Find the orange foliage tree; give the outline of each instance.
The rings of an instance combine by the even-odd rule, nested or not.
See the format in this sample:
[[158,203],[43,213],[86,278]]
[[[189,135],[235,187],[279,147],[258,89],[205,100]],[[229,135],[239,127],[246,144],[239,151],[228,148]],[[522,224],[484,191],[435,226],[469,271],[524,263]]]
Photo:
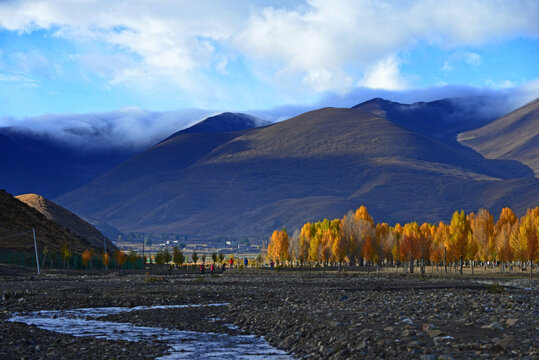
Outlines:
[[405,224],[402,236],[401,237],[401,243],[400,245],[402,258],[409,262],[409,270],[412,274],[414,270],[413,266],[414,264],[414,260],[418,259],[420,254],[420,239],[421,235],[419,226],[416,222],[413,222]]
[[433,225],[427,223],[423,223],[420,228],[419,245],[418,243],[419,249],[419,258],[421,261],[421,274],[424,275],[425,273],[425,262],[429,261],[431,255],[433,239],[434,238],[435,228]]
[[104,269],[108,269],[108,267],[110,260],[110,256],[105,252],[102,257],[103,265],[106,268]]
[[294,259],[303,265],[305,262],[331,264],[349,261],[350,265],[366,260],[370,264],[390,264],[408,261],[410,272],[413,272],[414,263],[420,261],[422,275],[426,263],[430,261],[437,266],[444,262],[446,273],[448,263],[456,267],[459,262],[461,275],[465,261],[473,268],[476,261],[495,264],[501,262],[503,271],[507,263],[516,261],[517,265],[524,267],[527,261],[533,270],[533,262],[539,260],[539,207],[528,209],[527,214],[519,220],[510,208],[503,208],[496,224],[488,210],[480,208],[477,214],[458,211],[453,213],[450,224],[441,222],[437,225],[423,223],[420,227],[415,221],[402,226],[398,223],[392,228],[386,223],[375,224],[365,206],[361,206],[355,211],[350,211],[340,219],[319,221],[314,223],[307,222],[290,240],[285,230],[274,232],[267,249],[269,258],[279,262]]
[[121,267],[124,265],[128,258],[126,254],[119,250],[116,250],[114,253],[114,258],[116,262],[117,265]]
[[88,267],[89,262],[91,265],[91,261],[93,254],[94,253],[90,250],[86,250],[81,254],[83,265],[86,267]]
[[269,258],[278,263],[280,262],[282,263],[288,259],[288,254],[289,242],[288,235],[285,228],[284,230],[278,230],[274,231],[269,242],[267,251]]

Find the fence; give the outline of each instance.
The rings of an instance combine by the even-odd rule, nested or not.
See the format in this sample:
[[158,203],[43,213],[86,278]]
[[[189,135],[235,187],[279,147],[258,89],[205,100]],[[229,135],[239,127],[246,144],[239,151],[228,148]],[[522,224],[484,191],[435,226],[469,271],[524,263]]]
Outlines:
[[[75,269],[80,270],[101,269],[105,269],[101,256],[95,256],[88,262],[87,266],[85,266],[80,255],[72,255],[69,259],[65,260],[58,254],[49,254],[46,256],[40,256],[39,260],[41,269]],[[7,250],[0,250],[0,263],[15,265],[26,267],[36,268],[36,263],[35,254],[18,252]],[[144,268],[143,260],[139,258],[133,263],[126,261],[121,267],[111,255],[108,266],[108,269],[121,269],[138,270]]]

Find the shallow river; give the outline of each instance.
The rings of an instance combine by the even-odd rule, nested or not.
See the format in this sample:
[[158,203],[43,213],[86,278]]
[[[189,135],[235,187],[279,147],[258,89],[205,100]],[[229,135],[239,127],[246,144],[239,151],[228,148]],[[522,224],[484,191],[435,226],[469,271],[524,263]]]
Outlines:
[[24,314],[16,314],[7,321],[23,323],[36,326],[45,330],[77,336],[90,336],[112,340],[141,341],[150,342],[154,340],[161,340],[169,344],[171,353],[158,359],[273,359],[291,359],[290,355],[269,345],[264,339],[250,335],[238,335],[234,336],[225,334],[195,332],[153,327],[138,326],[131,324],[96,320],[101,317],[126,312],[145,310],[211,306],[222,306],[227,304],[211,304],[209,305],[175,305],[146,307],[142,306],[130,308],[122,307],[87,308],[67,310],[45,310]]

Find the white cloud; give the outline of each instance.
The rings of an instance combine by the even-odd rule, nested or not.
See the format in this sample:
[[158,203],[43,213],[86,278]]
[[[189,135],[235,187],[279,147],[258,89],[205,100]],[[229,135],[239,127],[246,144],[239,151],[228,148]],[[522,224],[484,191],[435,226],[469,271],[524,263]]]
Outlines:
[[18,74],[0,74],[0,82],[5,82],[18,83],[28,87],[39,87],[40,85],[38,81],[34,79]]
[[445,72],[451,72],[453,70],[453,66],[448,62],[450,61],[445,61],[443,65],[441,70]]
[[389,57],[375,64],[371,69],[369,69],[363,79],[359,82],[359,86],[375,89],[400,90],[404,89],[407,87],[405,82],[401,78],[399,71],[399,63],[395,57]]
[[[281,1],[251,2],[246,0],[224,1],[177,1],[91,0],[72,2],[61,0],[4,1],[0,5],[0,28],[22,32],[30,32],[41,29],[53,31],[55,35],[82,44],[81,48],[96,42],[113,47],[119,54],[108,57],[108,64],[98,64],[83,53],[80,58],[83,66],[91,64],[90,69],[110,78],[110,86],[124,84],[145,89],[151,84],[167,83],[195,98],[205,96],[214,84],[210,77],[215,73],[231,77],[238,76],[227,66],[232,58],[241,57],[251,76],[284,90],[291,87],[295,93],[333,91],[346,94],[359,80],[371,85],[371,78],[380,85],[398,89],[404,83],[395,80],[397,67],[386,59],[421,42],[446,49],[478,45],[494,40],[518,36],[539,36],[539,2],[533,0],[525,1],[455,0],[450,2],[431,0],[392,2],[369,0],[310,0],[290,3]],[[466,61],[476,65],[482,60],[471,52]],[[370,68],[372,75],[364,75]],[[225,93],[225,88],[214,91]]]
[[514,81],[508,80],[495,81],[491,79],[487,79],[485,83],[485,85],[491,88],[496,89],[504,89],[513,88],[517,85]]
[[470,65],[475,66],[476,66],[480,65],[481,61],[481,57],[479,54],[471,52],[468,52],[463,55],[464,59],[464,61]]
[[75,114],[53,114],[22,118],[4,117],[0,118],[0,126],[14,126],[29,129],[34,132],[48,134],[55,138],[86,150],[98,149],[107,147],[144,149],[162,140],[175,132],[191,125],[215,113],[215,111],[195,109],[186,109],[178,111],[162,112],[152,112],[134,107],[128,107],[116,111],[97,113]]

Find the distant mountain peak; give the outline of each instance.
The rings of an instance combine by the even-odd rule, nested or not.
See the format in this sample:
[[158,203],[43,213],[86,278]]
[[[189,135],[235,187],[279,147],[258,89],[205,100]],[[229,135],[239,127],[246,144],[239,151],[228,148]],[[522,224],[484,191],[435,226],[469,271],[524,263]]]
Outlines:
[[186,129],[180,131],[177,133],[204,133],[223,132],[238,131],[272,124],[269,122],[250,115],[241,113],[224,112],[205,119]]
[[270,125],[270,121],[263,120],[247,114],[228,112],[224,112],[206,118],[199,122],[185,129],[179,131],[164,139],[161,143],[166,141],[179,135],[186,134],[222,133],[232,132]]
[[368,100],[363,102],[352,107],[353,108],[362,108],[366,106],[373,105],[383,105],[396,104],[401,105],[398,103],[393,102],[389,100],[388,100],[378,97]]

